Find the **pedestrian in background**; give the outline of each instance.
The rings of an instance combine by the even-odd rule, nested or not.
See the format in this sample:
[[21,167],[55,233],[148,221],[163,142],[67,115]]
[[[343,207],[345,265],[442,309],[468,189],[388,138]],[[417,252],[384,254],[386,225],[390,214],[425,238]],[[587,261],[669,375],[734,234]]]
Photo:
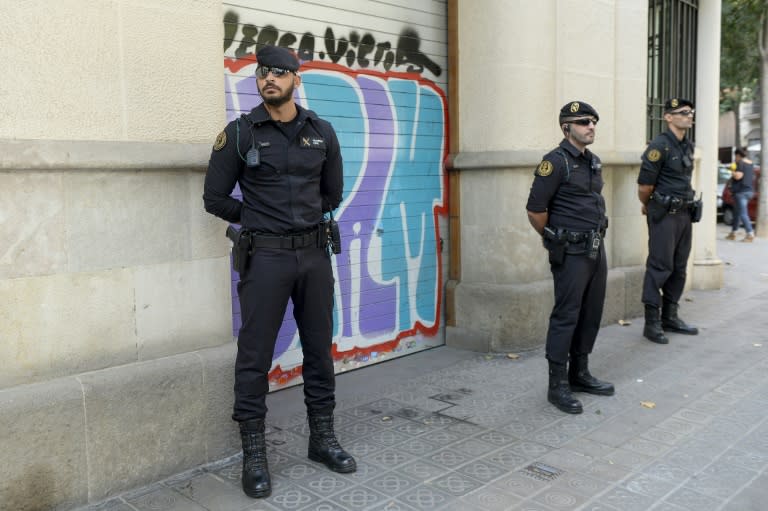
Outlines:
[[744,227],[746,234],[742,241],[751,243],[754,239],[754,231],[749,217],[748,204],[754,194],[753,184],[754,172],[754,166],[752,161],[747,158],[747,154],[744,149],[740,148],[735,151],[735,160],[730,185],[731,192],[734,200],[734,212],[732,228],[731,232],[725,238],[729,240],[735,240],[741,223]]
[[[334,282],[324,223],[324,214],[336,208],[342,200],[342,161],[338,139],[331,125],[295,103],[294,93],[301,83],[298,59],[288,49],[266,45],[257,52],[257,88],[264,102],[228,124],[215,141],[206,176],[203,195],[206,211],[229,222],[242,224],[242,228],[236,241],[246,243],[246,266],[241,268],[238,289],[242,317],[235,368],[234,405],[233,419],[239,423],[243,450],[242,487],[250,497],[267,497],[271,492],[271,481],[268,469],[265,438],[266,396],[269,390],[268,373],[271,366],[277,336],[290,298],[302,345],[304,393],[310,432],[308,457],[342,473],[355,472],[357,463],[338,443],[333,427],[333,412],[335,405],[335,372],[331,353]],[[242,202],[229,196],[237,183],[242,191]]]
[[646,216],[649,236],[648,251],[642,296],[645,309],[645,324],[643,334],[650,341],[661,344],[670,342],[663,332],[670,331],[696,336],[698,329],[686,324],[678,315],[679,301],[683,292],[686,279],[686,269],[692,241],[692,222],[701,218],[701,202],[694,200],[694,192],[691,185],[694,146],[686,134],[693,124],[695,111],[692,101],[681,98],[671,98],[664,103],[664,116],[668,129],[653,139],[642,156],[642,163],[638,178],[638,196],[642,204],[642,213]]
[[607,265],[603,240],[608,223],[605,213],[605,201],[601,194],[603,184],[601,160],[586,147],[594,142],[599,115],[591,105],[580,101],[572,101],[562,107],[559,116],[559,124],[564,136],[558,147],[546,155],[536,169],[526,208],[530,223],[543,240],[544,246],[549,250],[549,261],[554,283],[554,306],[550,316],[546,345],[546,356],[549,367],[548,401],[563,412],[574,414],[583,413],[582,403],[572,395],[573,391],[601,395],[614,395],[614,385],[592,377],[588,367],[588,357],[592,352],[601,322],[606,289]]

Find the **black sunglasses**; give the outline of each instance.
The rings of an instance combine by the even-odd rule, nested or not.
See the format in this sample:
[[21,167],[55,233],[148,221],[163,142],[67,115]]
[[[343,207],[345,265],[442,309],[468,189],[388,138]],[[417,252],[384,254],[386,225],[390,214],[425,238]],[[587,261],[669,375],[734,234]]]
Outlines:
[[595,125],[597,125],[598,121],[593,119],[587,118],[581,118],[583,119],[578,119],[571,121],[569,121],[569,123],[583,126],[587,126],[591,123]]
[[674,112],[670,112],[671,115],[679,115],[684,116],[695,115],[695,110],[691,109],[692,110],[685,109],[687,110],[683,110]]
[[277,67],[265,66],[258,66],[256,70],[256,75],[262,79],[267,77],[270,72],[276,77],[281,77],[288,73],[292,73],[293,71],[286,69]]

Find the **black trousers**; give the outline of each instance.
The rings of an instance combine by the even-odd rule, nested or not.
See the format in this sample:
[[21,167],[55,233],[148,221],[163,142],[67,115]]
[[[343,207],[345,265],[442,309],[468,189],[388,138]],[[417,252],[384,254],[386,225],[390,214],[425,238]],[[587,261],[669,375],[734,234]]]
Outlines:
[[276,340],[290,298],[293,303],[293,312],[300,336],[303,354],[303,373],[305,402],[308,412],[323,414],[332,413],[335,403],[335,379],[332,355],[332,318],[334,283],[330,257],[324,248],[307,247],[298,249],[255,248],[248,268],[238,284],[238,289],[242,318],[235,369],[234,402],[233,420],[241,421],[265,417],[267,412],[268,375],[272,362]]
[[604,246],[601,244],[597,259],[590,259],[587,254],[566,254],[563,264],[551,267],[554,283],[554,297],[555,303],[550,317],[546,345],[546,358],[554,362],[566,363],[571,355],[591,354],[598,333],[602,316],[606,290],[607,268]]
[[649,250],[643,287],[642,302],[647,305],[662,306],[662,292],[663,300],[672,303],[678,303],[683,291],[686,279],[688,258],[690,253],[692,241],[692,225],[689,211],[683,211],[673,214],[666,214],[658,223],[647,218],[649,237],[648,246]]

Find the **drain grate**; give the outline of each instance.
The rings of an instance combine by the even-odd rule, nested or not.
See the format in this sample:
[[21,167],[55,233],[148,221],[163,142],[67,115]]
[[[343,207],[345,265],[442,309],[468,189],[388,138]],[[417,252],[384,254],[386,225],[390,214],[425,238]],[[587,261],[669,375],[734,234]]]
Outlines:
[[523,468],[520,472],[523,474],[538,480],[548,482],[552,481],[564,473],[564,471],[555,467],[538,462],[535,462]]

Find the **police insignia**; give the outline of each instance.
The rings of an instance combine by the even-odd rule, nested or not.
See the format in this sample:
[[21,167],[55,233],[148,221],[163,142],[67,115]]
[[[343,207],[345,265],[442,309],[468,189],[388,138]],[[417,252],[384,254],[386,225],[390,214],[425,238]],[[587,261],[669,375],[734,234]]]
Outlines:
[[653,149],[648,152],[648,153],[647,157],[650,162],[655,162],[659,161],[661,157],[661,153],[658,149]]
[[574,113],[578,112],[580,108],[580,104],[577,102],[572,102],[570,106],[570,110],[573,114]]
[[218,151],[225,147],[225,146],[227,142],[227,137],[225,131],[221,131],[216,138],[214,143],[213,150]]
[[677,100],[676,98],[671,100],[671,105],[673,108],[677,108],[679,104],[678,99]]
[[553,170],[553,166],[551,162],[544,160],[539,165],[536,170],[536,174],[543,177],[549,176]]

